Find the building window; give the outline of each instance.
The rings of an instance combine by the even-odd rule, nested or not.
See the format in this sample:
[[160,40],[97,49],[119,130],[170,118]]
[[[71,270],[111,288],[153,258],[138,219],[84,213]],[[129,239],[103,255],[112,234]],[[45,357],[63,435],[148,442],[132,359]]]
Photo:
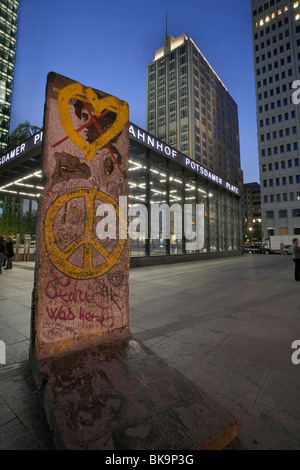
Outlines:
[[185,109],[181,109],[180,114],[182,119],[183,118],[184,118],[188,116],[188,111],[186,107]]
[[183,152],[187,152],[188,150],[188,144],[186,143],[184,144],[182,144],[181,149]]
[[279,218],[287,218],[287,210],[279,210]]
[[292,214],[292,215],[295,219],[296,217],[300,217],[300,209],[293,209]]

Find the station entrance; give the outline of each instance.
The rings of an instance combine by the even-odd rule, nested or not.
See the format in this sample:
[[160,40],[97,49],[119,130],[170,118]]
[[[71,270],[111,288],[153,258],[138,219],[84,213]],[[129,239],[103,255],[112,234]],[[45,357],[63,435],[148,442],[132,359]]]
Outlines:
[[33,261],[35,258],[36,226],[38,214],[40,194],[43,188],[43,178],[41,168],[41,146],[43,133],[41,131],[2,156],[0,159],[0,235],[5,237],[12,236],[15,246],[15,261]]
[[[144,205],[151,212],[152,205],[179,205],[182,209],[187,204],[194,206],[203,205],[203,245],[191,250],[184,236],[177,238],[172,235],[167,240],[160,237],[141,236],[130,241],[130,249],[131,265],[141,266],[149,264],[156,264],[194,260],[204,258],[240,255],[242,251],[242,224],[241,189],[234,186],[232,182],[226,181],[210,171],[136,126],[130,123],[129,174],[129,207],[135,205]],[[16,260],[35,260],[36,226],[39,210],[39,201],[45,184],[42,168],[42,148],[43,132],[41,131],[0,158],[0,235],[13,237],[15,244]],[[46,195],[54,201],[57,195],[50,193]],[[149,215],[149,233],[151,223]],[[191,218],[191,225],[196,223]]]

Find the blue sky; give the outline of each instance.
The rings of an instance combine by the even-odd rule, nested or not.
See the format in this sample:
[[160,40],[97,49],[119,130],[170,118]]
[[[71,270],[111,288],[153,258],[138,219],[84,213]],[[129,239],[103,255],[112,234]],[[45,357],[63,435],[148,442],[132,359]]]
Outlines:
[[184,33],[194,41],[221,79],[238,105],[239,113],[241,160],[245,183],[259,180],[255,93],[251,28],[251,17],[250,0],[215,0],[211,2],[200,0],[129,0],[125,1],[113,0],[20,0],[19,29],[10,132],[20,123],[28,120],[31,124],[42,127],[47,75],[50,70],[128,101],[130,108],[130,121],[146,129],[146,77],[147,65],[153,61],[155,51],[162,46],[166,30],[166,10],[168,18],[168,33],[176,37]]

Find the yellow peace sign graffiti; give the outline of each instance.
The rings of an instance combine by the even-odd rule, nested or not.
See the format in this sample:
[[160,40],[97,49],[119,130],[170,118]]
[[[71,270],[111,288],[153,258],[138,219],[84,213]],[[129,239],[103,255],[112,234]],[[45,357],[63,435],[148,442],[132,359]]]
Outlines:
[[[98,277],[109,271],[118,261],[123,251],[127,239],[119,239],[115,247],[111,253],[101,244],[99,239],[93,234],[93,224],[94,206],[95,198],[115,207],[116,214],[119,218],[120,224],[126,224],[124,213],[111,197],[97,190],[90,188],[79,188],[68,191],[53,202],[49,208],[44,223],[44,235],[46,248],[52,262],[57,269],[73,278],[80,279],[88,279]],[[54,225],[58,212],[62,209],[67,202],[73,199],[83,197],[85,200],[86,219],[84,232],[63,249],[59,248],[56,243]],[[83,254],[83,266],[79,267],[73,264],[68,260],[72,254],[76,252],[82,246],[84,247]],[[105,263],[99,266],[93,266],[92,247],[105,259]]]

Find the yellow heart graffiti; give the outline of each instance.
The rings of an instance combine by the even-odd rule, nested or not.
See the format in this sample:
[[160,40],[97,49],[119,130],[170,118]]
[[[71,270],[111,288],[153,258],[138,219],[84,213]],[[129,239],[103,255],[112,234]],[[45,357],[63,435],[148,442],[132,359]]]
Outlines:
[[[129,113],[128,104],[113,96],[109,96],[99,99],[93,88],[85,87],[79,83],[74,83],[63,88],[58,94],[58,109],[62,125],[67,135],[85,154],[88,161],[91,162],[96,151],[102,148],[106,145],[117,135],[121,132],[124,126],[129,121]],[[117,116],[111,127],[92,143],[88,144],[85,140],[74,128],[73,121],[69,111],[69,103],[70,99],[75,97],[88,103],[93,106],[94,114],[99,117],[104,110],[109,110],[115,113]]]

